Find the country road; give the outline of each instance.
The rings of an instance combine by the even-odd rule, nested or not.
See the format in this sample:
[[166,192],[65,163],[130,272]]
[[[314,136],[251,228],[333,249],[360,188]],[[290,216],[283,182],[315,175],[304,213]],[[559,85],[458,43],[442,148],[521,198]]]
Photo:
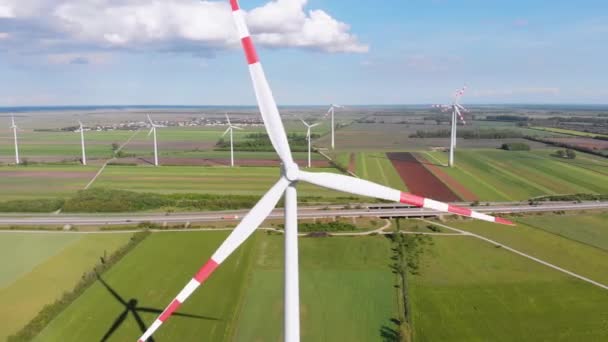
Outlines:
[[[169,223],[215,222],[226,220],[238,220],[249,211],[247,210],[236,210],[232,211],[185,213],[132,213],[108,214],[0,214],[0,226],[55,225],[63,225],[67,224],[82,226],[119,225],[137,224],[142,222]],[[348,217],[380,217],[384,218],[399,217],[431,217],[446,214],[429,209],[414,208],[400,205],[374,204],[361,204],[359,209],[348,209],[343,206],[313,207],[299,207],[299,218]],[[549,203],[531,206],[523,203],[519,205],[494,203],[488,206],[477,206],[473,208],[479,212],[500,214],[515,213],[607,209],[608,209],[608,202],[559,203]],[[283,209],[276,209],[269,215],[270,219],[283,218]]]

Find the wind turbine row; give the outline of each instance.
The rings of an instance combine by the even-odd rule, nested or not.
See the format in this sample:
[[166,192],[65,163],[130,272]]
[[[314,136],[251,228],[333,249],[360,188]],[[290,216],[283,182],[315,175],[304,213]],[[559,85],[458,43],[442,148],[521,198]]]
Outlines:
[[226,134],[230,133],[230,142],[231,162],[231,167],[234,167],[234,157],[233,136],[233,129],[242,130],[240,127],[232,125],[228,115],[226,112],[226,118],[228,126],[228,127],[222,136],[223,138]]
[[440,108],[444,112],[448,112],[451,108],[451,129],[450,140],[449,163],[449,167],[453,167],[454,163],[454,154],[457,143],[457,123],[458,119],[466,126],[466,122],[461,112],[461,110],[468,113],[468,110],[460,104],[460,100],[464,94],[466,90],[466,86],[455,92],[454,99],[451,105],[434,105],[435,108]]
[[311,168],[311,139],[312,141],[311,134],[311,129],[319,125],[319,123],[311,124],[309,124],[303,120],[301,120],[303,124],[307,127],[306,139],[308,144],[308,168]]
[[259,108],[269,137],[274,148],[282,162],[281,175],[279,179],[242,220],[206,263],[199,270],[137,341],[142,342],[148,340],[192,294],[238,247],[248,239],[272,211],[283,195],[285,202],[285,226],[284,230],[285,252],[284,309],[284,341],[289,342],[298,342],[300,337],[299,277],[298,264],[298,231],[297,192],[296,187],[299,182],[306,182],[322,187],[347,193],[422,207],[496,223],[512,225],[510,221],[407,193],[368,181],[343,175],[330,173],[313,173],[300,170],[294,161],[283,124],[277,107],[244,18],[244,14],[239,5],[238,0],[230,0],[233,18],[245,55]]

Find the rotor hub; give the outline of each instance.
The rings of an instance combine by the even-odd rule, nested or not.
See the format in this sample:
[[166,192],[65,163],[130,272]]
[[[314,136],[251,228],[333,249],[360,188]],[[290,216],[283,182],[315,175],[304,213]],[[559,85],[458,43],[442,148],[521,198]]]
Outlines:
[[287,165],[283,164],[283,174],[287,180],[291,181],[289,182],[294,182],[298,180],[299,174],[299,168],[297,164],[292,162],[292,163]]

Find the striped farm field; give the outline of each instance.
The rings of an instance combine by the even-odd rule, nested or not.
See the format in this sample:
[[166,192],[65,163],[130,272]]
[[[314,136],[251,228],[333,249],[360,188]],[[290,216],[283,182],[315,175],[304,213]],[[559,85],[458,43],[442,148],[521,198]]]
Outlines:
[[[474,238],[465,236],[433,236],[433,246],[421,256],[419,274],[408,276],[409,292],[411,300],[412,320],[415,341],[602,341],[608,339],[607,318],[605,309],[608,304],[608,295],[605,290],[581,281],[503,249]],[[525,239],[528,235],[513,228],[506,228]],[[481,230],[493,230],[494,226],[486,225]],[[544,248],[548,245],[542,243],[535,248]],[[602,262],[608,266],[605,257]]]
[[397,189],[406,191],[407,187],[395,169],[390,160],[384,152],[358,152],[360,153],[355,153],[356,173],[358,177]]
[[28,233],[5,232],[0,235],[0,256],[4,260],[12,260],[12,262],[3,262],[0,268],[0,301],[5,309],[0,312],[0,340],[4,340],[7,336],[15,333],[32,319],[45,305],[53,303],[57,299],[66,291],[72,290],[84,272],[89,272],[105,253],[109,254],[127,242],[131,234],[93,235],[53,233],[42,234]]
[[[94,187],[104,187],[116,189],[145,192],[173,193],[197,193],[220,194],[253,195],[262,195],[280,178],[280,169],[276,167],[239,167],[235,168],[217,167],[162,166],[157,168],[141,166],[108,166],[94,184]],[[298,188],[298,194],[302,196],[318,197],[316,196],[339,197],[350,196],[341,193],[316,187],[306,183],[301,183]],[[320,169],[311,169],[312,171],[333,172],[339,171],[329,168]]]
[[[495,150],[461,150],[456,152],[454,168],[442,168],[445,172],[475,194],[482,201],[524,200],[541,195],[583,193],[608,193],[608,177],[593,168],[602,169],[604,164],[592,157],[593,162],[584,161],[589,157],[579,152],[581,163],[591,163],[590,167],[575,162],[565,163],[544,151],[518,152]],[[438,163],[447,163],[447,154],[442,152],[427,152],[421,153],[429,162]]]
[[1,200],[7,200],[30,199],[68,197],[74,194],[79,190],[83,189],[97,171],[99,167],[93,166],[71,165],[29,165],[27,166],[0,166],[0,187],[2,194]]

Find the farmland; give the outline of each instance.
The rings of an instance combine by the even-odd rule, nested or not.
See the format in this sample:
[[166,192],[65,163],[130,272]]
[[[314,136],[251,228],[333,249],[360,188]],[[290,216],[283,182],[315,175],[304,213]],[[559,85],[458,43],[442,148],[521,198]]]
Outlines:
[[[390,325],[390,319],[396,315],[394,284],[394,276],[388,268],[390,253],[389,241],[383,237],[363,238],[301,239],[301,263],[302,323],[303,339],[308,341],[331,340],[344,336],[353,341],[367,341],[377,339],[383,326]],[[155,336],[160,340],[191,340],[205,336],[214,341],[247,340],[277,341],[282,335],[281,319],[282,315],[282,237],[259,234],[225,262],[211,279],[180,308],[179,312],[200,317],[173,317]],[[98,340],[109,330],[124,308],[109,292],[108,286],[127,301],[131,298],[137,299],[138,306],[162,309],[227,234],[226,233],[172,233],[152,235],[113,268],[102,276],[107,286],[98,281],[44,330],[37,341],[73,341],[93,339]],[[131,340],[136,338],[141,332],[132,314],[111,334],[113,340]],[[141,311],[141,319],[148,324],[155,318],[155,314]]]
[[[567,340],[601,341],[607,338],[605,307],[608,303],[606,292],[592,285],[575,280],[568,276],[489,244],[470,237],[433,237],[434,247],[422,256],[420,275],[409,275],[409,288],[413,315],[412,322],[415,341],[516,341]],[[487,225],[483,231],[495,228]]]
[[[544,151],[524,152],[513,152],[497,150],[457,150],[455,159],[457,165],[453,168],[445,168],[444,171],[478,196],[480,200],[488,201],[513,200],[525,200],[532,197],[550,194],[591,193],[608,193],[608,182],[605,174],[600,173],[586,167],[580,167],[577,162],[563,162]],[[447,156],[440,152],[427,152],[423,154],[429,162],[438,163],[447,163]],[[592,164],[591,168],[603,169],[608,163],[600,159],[584,155],[583,158],[588,160]]]
[[588,137],[592,138],[597,137],[607,137],[608,139],[608,135],[599,134],[581,131],[551,127],[531,127],[531,129],[537,130],[568,135],[575,136],[584,137]]
[[356,167],[355,172],[359,177],[391,187],[402,190],[407,189],[403,181],[393,166],[390,160],[385,153],[360,152],[355,154],[355,163]]
[[4,260],[14,260],[16,263],[3,263],[0,275],[0,301],[5,309],[0,314],[0,318],[3,323],[0,327],[0,339],[4,340],[9,335],[14,333],[23,326],[39,312],[45,304],[50,304],[61,296],[64,292],[72,289],[84,272],[89,271],[105,253],[110,253],[127,242],[131,234],[122,234],[102,235],[60,234],[3,233],[0,242],[0,253]]

